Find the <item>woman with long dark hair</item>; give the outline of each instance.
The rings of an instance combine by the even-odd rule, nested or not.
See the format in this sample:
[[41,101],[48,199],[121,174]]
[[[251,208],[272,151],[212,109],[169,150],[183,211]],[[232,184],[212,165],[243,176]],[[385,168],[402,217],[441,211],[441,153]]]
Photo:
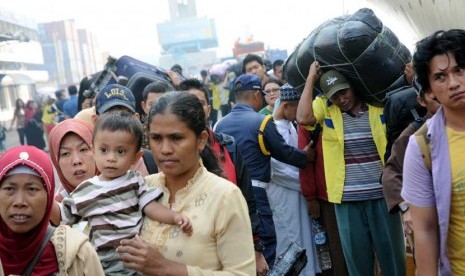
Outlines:
[[20,140],[20,144],[23,145],[26,143],[25,138],[26,137],[25,130],[25,106],[24,101],[20,98],[18,98],[15,103],[14,117],[13,118],[10,125],[10,130],[16,122],[16,128]]

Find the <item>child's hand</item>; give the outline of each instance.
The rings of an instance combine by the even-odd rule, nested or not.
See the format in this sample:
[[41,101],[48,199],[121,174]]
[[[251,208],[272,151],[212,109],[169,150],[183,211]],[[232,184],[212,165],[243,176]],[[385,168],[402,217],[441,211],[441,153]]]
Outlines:
[[190,236],[192,235],[193,231],[191,222],[189,218],[179,213],[174,215],[174,220],[175,224],[179,226],[183,232]]

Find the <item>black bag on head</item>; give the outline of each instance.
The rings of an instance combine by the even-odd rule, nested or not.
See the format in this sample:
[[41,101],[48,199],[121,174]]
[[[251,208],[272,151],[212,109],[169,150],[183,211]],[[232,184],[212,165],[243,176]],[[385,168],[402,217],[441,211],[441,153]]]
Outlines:
[[410,86],[404,86],[388,93],[386,95],[384,102],[384,114],[386,122],[387,136],[388,143],[385,156],[385,160],[387,160],[391,153],[391,148],[396,139],[397,139],[405,128],[411,123],[417,121],[421,126],[422,118],[426,113],[426,109],[417,102],[417,94],[414,88]]
[[[289,56],[284,65],[283,72],[285,79],[300,92],[303,90],[311,63],[317,59],[324,71],[331,69],[337,70],[347,78],[360,98],[373,105],[382,106],[382,102],[386,93],[406,84],[403,76],[405,65],[412,59],[409,50],[401,43],[393,32],[381,22],[371,9],[363,8],[351,15],[345,15],[331,19],[323,23],[311,32],[309,36],[298,45],[295,51]],[[314,87],[321,93],[318,83]]]

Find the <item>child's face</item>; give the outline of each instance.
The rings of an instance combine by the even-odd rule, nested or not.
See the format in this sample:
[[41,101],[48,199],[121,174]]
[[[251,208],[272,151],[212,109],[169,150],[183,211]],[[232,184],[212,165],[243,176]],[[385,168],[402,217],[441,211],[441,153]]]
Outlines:
[[134,135],[125,131],[120,131],[98,130],[98,131],[94,139],[94,150],[95,152],[94,156],[98,170],[100,171],[100,179],[108,181],[124,175],[129,170],[130,166],[136,162],[142,155],[142,151],[136,151],[136,143]]

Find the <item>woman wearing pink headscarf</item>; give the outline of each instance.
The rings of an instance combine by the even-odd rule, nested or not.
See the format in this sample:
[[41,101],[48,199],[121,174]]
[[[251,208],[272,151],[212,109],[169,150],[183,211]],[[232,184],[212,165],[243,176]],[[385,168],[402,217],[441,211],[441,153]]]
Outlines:
[[50,149],[50,156],[54,166],[58,174],[61,184],[60,192],[56,196],[55,200],[60,201],[70,193],[82,182],[96,175],[97,171],[95,164],[94,156],[92,150],[92,141],[93,127],[85,121],[78,119],[67,119],[54,127],[50,133],[49,141]]
[[11,275],[51,275],[56,273],[60,275],[104,275],[97,254],[85,235],[67,226],[51,227],[49,222],[53,204],[53,198],[55,187],[55,181],[51,162],[47,154],[33,146],[19,146],[9,150],[0,157],[0,258],[3,268],[0,274]]

